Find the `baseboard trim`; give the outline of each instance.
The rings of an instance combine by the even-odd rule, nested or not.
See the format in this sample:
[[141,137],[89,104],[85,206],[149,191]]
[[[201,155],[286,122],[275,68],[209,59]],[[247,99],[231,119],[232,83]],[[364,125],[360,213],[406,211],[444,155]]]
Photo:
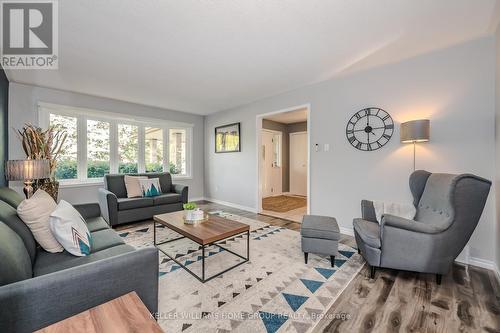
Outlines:
[[209,201],[218,204],[228,206],[234,208],[248,211],[253,213],[257,213],[257,209],[252,207],[249,207],[233,203],[216,199],[206,197],[201,200]]
[[497,266],[495,262],[489,260],[485,260],[480,258],[474,257],[469,257],[468,260],[455,260],[455,262],[464,265],[470,265],[479,267],[494,271],[492,272],[495,272],[496,277],[500,284],[500,271],[498,266]]
[[202,201],[206,199],[203,197],[197,197],[193,198],[190,198],[189,201],[191,202]]
[[351,236],[354,236],[354,233],[353,228],[347,227],[345,227],[339,226],[340,233],[343,234]]

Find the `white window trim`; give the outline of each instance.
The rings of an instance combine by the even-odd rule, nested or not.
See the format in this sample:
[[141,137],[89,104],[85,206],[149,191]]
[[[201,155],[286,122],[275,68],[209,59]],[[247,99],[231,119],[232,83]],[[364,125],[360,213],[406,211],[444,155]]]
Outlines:
[[138,126],[139,130],[138,147],[138,173],[145,173],[145,127],[161,128],[163,132],[163,169],[169,171],[169,133],[170,129],[185,129],[186,131],[186,173],[185,175],[172,175],[173,180],[184,180],[193,178],[192,167],[193,158],[193,129],[194,125],[189,123],[178,122],[155,118],[150,118],[85,108],[75,107],[42,102],[38,102],[38,122],[40,127],[45,128],[49,127],[50,114],[55,114],[63,116],[77,117],[77,179],[73,179],[59,180],[62,187],[72,187],[82,185],[86,185],[90,186],[103,184],[102,178],[87,178],[87,119],[110,122],[110,173],[118,173],[118,124],[127,124]]

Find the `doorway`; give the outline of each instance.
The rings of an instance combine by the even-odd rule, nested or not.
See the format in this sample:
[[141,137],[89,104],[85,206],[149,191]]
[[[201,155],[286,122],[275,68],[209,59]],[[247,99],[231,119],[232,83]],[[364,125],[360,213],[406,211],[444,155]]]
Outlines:
[[309,106],[304,106],[298,107],[257,116],[258,156],[257,170],[259,184],[258,193],[258,212],[264,215],[276,217],[301,223],[303,216],[309,212],[309,134],[308,127]]
[[264,129],[262,131],[262,186],[262,196],[267,197],[276,196],[282,194],[282,158],[281,154],[282,136],[282,132]]

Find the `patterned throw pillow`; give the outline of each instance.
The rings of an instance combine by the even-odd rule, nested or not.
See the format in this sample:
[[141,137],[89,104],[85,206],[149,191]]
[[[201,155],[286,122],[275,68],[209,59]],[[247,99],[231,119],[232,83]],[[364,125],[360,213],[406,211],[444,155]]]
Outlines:
[[54,236],[64,248],[68,252],[76,256],[85,256],[91,254],[92,238],[85,221],[78,211],[70,204],[62,199],[54,211],[50,216],[50,228]]
[[151,197],[158,196],[162,193],[159,181],[159,178],[151,178],[147,179],[141,179],[139,180],[143,196],[144,197]]

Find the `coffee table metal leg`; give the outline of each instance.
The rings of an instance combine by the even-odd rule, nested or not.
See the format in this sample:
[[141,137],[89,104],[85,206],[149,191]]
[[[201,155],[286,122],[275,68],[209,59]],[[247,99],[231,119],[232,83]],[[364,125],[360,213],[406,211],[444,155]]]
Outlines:
[[[247,254],[245,259],[245,257],[226,248],[216,243],[213,243],[205,245],[201,245],[202,255],[202,268],[201,277],[196,274],[175,258],[175,256],[169,254],[158,246],[185,238],[184,236],[158,243],[156,241],[156,227],[154,224],[154,244],[157,248],[174,262],[178,265],[184,269],[190,274],[201,282],[204,283],[225,273],[249,261],[250,235],[250,231],[246,231],[247,239]],[[223,249],[228,252],[244,260],[232,266],[212,276],[205,278],[205,250],[206,246],[216,246]]]
[[202,245],[202,281],[205,282],[205,245]]
[[250,244],[250,232],[248,229],[247,234],[247,254],[246,259],[249,260]]

